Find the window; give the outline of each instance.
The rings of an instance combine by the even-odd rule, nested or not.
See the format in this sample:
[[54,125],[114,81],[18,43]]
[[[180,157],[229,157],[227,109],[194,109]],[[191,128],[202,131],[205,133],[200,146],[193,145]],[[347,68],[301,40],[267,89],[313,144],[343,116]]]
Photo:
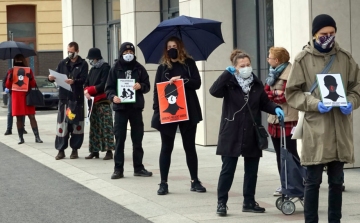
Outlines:
[[162,21],[169,19],[174,18],[179,16],[179,0],[160,0],[161,22]]

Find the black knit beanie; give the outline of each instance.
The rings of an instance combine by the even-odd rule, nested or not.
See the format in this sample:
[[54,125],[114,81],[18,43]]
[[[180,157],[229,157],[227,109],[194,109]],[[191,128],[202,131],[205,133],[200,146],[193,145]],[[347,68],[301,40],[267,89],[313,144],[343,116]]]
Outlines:
[[313,21],[312,24],[312,36],[313,36],[321,29],[325,27],[330,26],[335,28],[335,33],[337,29],[335,20],[330,16],[326,14],[321,14],[317,16],[316,16]]
[[121,57],[124,52],[124,51],[129,50],[133,51],[134,55],[135,53],[135,48],[133,44],[129,42],[124,42],[121,46],[119,52],[119,57]]

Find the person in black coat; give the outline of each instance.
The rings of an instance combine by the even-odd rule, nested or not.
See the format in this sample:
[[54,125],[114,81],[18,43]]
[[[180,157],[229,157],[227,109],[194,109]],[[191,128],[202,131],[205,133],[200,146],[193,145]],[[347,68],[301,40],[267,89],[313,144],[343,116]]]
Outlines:
[[242,211],[260,213],[265,212],[265,208],[260,207],[255,200],[255,194],[259,161],[263,151],[258,148],[253,122],[249,112],[248,103],[256,122],[261,125],[261,111],[276,115],[280,118],[284,118],[283,112],[279,106],[269,100],[264,90],[264,87],[260,80],[252,73],[251,61],[249,55],[239,50],[234,50],[231,54],[230,59],[233,66],[229,66],[219,77],[213,84],[209,91],[211,95],[218,98],[223,98],[223,105],[218,142],[216,154],[221,156],[223,162],[218,184],[218,199],[217,214],[224,216],[227,212],[228,193],[232,184],[239,155],[244,157],[244,171],[245,169],[243,188],[243,194],[244,198]]
[[[113,120],[112,116],[111,103],[107,98],[104,90],[110,68],[109,64],[105,62],[102,57],[100,49],[96,48],[91,48],[88,53],[87,59],[92,67],[90,70],[84,85],[84,93],[90,105],[89,109],[91,110],[90,123],[89,146],[90,155],[84,158],[86,159],[99,158],[99,151],[106,153],[104,160],[109,160],[113,158],[112,150],[114,149]],[[93,102],[91,101],[91,97],[93,97]],[[94,104],[90,107],[92,103]]]
[[[105,90],[107,97],[113,104],[113,110],[115,111],[114,132],[116,141],[115,144],[115,153],[114,160],[115,164],[114,171],[110,179],[118,179],[123,177],[124,165],[124,149],[127,131],[127,123],[130,122],[131,130],[131,137],[133,145],[133,154],[134,176],[139,176],[148,177],[152,176],[152,172],[147,171],[142,163],[144,152],[142,145],[144,130],[143,118],[142,113],[145,103],[143,94],[148,93],[150,90],[149,76],[145,68],[136,60],[135,53],[135,48],[133,44],[129,42],[124,42],[121,46],[119,52],[119,58],[113,66],[111,67],[108,78],[106,83]],[[136,103],[122,103],[122,99],[118,93],[118,79],[135,79],[135,84],[132,89],[137,93],[135,93]]]
[[[195,62],[186,52],[182,41],[176,37],[172,37],[167,40],[164,51],[161,63],[158,67],[155,79],[154,90],[154,102],[153,107],[154,113],[152,119],[151,126],[160,132],[161,140],[161,150],[159,159],[161,179],[159,191],[157,191],[158,195],[164,195],[168,193],[168,185],[167,183],[171,160],[171,154],[174,146],[174,142],[177,129],[179,127],[183,141],[183,146],[186,153],[186,158],[191,177],[191,191],[202,192],[206,192],[206,188],[202,186],[198,178],[198,162],[195,144],[195,140],[197,124],[202,120],[201,110],[196,91],[201,85],[200,75]],[[185,121],[162,124],[160,122],[159,99],[158,101],[157,83],[164,82],[169,82],[170,84],[179,79],[183,79],[184,81],[186,100],[189,118],[189,120]]]
[[[57,122],[57,132],[55,142],[55,148],[59,151],[55,158],[57,160],[65,158],[65,150],[69,145],[73,149],[69,159],[78,159],[78,149],[80,149],[82,145],[84,136],[84,85],[88,72],[88,63],[78,55],[79,51],[79,45],[75,42],[70,42],[67,47],[68,53],[68,57],[60,61],[57,67],[56,72],[66,75],[68,79],[65,80],[65,83],[69,84],[72,90],[70,91],[64,88],[60,87],[59,92],[59,98]],[[50,74],[47,79],[51,82],[54,82],[56,78]]]

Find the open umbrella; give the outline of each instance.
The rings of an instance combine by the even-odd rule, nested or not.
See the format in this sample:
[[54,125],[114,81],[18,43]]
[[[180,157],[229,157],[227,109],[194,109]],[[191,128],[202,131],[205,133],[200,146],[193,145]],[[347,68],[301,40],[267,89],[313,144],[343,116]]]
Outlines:
[[180,16],[175,18],[163,21],[146,37],[141,41],[138,45],[144,55],[146,63],[153,63],[157,64],[160,61],[166,42],[170,37],[175,36],[182,39],[187,52],[192,56],[195,61],[203,60],[207,60],[208,56],[212,53],[214,49],[224,42],[221,31],[221,22],[207,19],[197,18],[185,16]]
[[22,54],[26,59],[26,57],[35,56],[36,54],[34,50],[28,45],[22,42],[9,41],[5,41],[5,42],[0,43],[0,59],[4,60],[8,59],[12,59],[18,54]]

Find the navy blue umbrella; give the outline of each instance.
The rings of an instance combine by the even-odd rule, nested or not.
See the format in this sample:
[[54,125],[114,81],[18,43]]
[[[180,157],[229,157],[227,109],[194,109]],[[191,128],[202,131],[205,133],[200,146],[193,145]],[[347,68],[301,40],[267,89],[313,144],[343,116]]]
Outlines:
[[5,41],[5,42],[0,43],[0,59],[4,60],[8,59],[12,59],[18,54],[22,54],[26,59],[26,57],[35,56],[36,54],[34,50],[28,45],[22,42],[9,41]]
[[187,52],[192,56],[195,61],[206,60],[213,51],[215,49],[224,42],[221,31],[221,22],[207,19],[197,18],[185,16],[180,16],[175,18],[163,21],[146,37],[138,44],[139,47],[143,53],[146,63],[153,63],[158,64],[162,56],[166,42],[170,37],[175,36],[182,39]]

